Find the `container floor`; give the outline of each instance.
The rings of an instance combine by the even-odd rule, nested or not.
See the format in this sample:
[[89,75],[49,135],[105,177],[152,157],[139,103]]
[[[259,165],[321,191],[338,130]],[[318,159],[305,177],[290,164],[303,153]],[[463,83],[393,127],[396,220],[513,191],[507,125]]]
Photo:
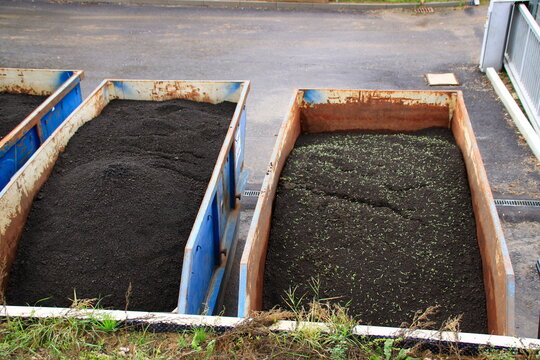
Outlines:
[[48,96],[42,96],[22,94],[15,94],[0,92],[0,112],[1,116],[0,127],[0,140],[4,138],[8,134],[34,110],[46,100]]
[[177,100],[163,102],[116,100],[108,105],[100,115],[80,128],[59,158],[50,177],[35,199],[28,218],[10,275],[7,293],[7,303],[11,305],[39,304],[45,306],[69,306],[74,299],[97,298],[100,306],[108,308],[150,311],[172,311],[177,305],[184,249],[236,106],[234,103],[211,104]]
[[330,299],[343,305],[348,304],[350,312],[364,324],[398,326],[412,319],[415,312],[433,306],[440,306],[439,312],[431,317],[437,329],[447,318],[463,314],[462,331],[486,333],[487,320],[480,254],[477,244],[475,225],[465,168],[461,154],[449,129],[430,129],[412,134],[304,134],[300,136],[284,167],[276,194],[264,278],[264,308],[269,309],[276,305],[284,307],[298,301],[304,306],[314,299]]

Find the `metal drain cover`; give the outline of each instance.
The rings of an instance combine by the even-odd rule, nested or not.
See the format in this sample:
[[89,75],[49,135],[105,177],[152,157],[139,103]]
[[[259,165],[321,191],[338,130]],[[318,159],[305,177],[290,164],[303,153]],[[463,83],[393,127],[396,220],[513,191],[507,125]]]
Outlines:
[[258,197],[260,195],[260,191],[256,190],[245,190],[242,195],[242,196],[247,197]]
[[434,9],[431,7],[423,6],[419,6],[421,7],[417,7],[415,10],[416,13],[423,13],[421,14],[428,13],[434,13]]
[[495,205],[500,206],[511,206],[516,207],[514,206],[529,207],[536,207],[540,208],[540,200],[526,200],[504,199],[494,199]]

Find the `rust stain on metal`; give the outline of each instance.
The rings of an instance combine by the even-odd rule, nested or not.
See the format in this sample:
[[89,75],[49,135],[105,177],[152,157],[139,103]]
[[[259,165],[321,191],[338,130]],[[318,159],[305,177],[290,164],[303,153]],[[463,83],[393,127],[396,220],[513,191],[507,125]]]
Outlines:
[[45,166],[42,172],[38,174],[34,184],[28,190],[23,182],[32,181],[20,176],[16,183],[12,183],[5,189],[4,198],[8,192],[20,192],[20,200],[17,206],[9,214],[9,223],[3,230],[0,239],[0,252],[1,256],[0,260],[3,267],[2,272],[3,277],[0,284],[0,296],[4,292],[6,287],[10,269],[16,255],[16,250],[24,228],[26,221],[29,212],[34,198],[48,178],[55,164],[58,155],[49,157]]
[[11,93],[16,94],[24,94],[31,95],[46,96],[51,94],[51,92],[49,91],[41,90],[43,91],[38,91],[34,88],[30,86],[22,86],[17,84],[13,84],[9,85],[6,84],[1,86],[0,90],[3,92]]
[[200,88],[194,85],[186,85],[178,83],[174,83],[161,81],[156,81],[153,89],[151,93],[151,99],[157,101],[167,100],[172,99],[182,99],[200,102],[211,102],[210,96],[205,92],[201,92]]
[[303,104],[301,109],[302,117],[302,131],[311,133],[333,131],[374,130],[405,131],[414,131],[429,127],[449,127],[449,104],[431,104],[404,98],[395,97],[387,98],[377,98],[368,96],[360,97],[346,97],[344,103]]
[[514,329],[514,309],[509,303],[513,303],[513,290],[514,275],[511,263],[507,253],[503,250],[504,244],[504,235],[500,226],[496,209],[492,206],[493,198],[481,156],[465,106],[462,95],[458,93],[454,114],[454,120],[452,124],[452,130],[457,143],[461,150],[465,161],[472,198],[473,210],[476,222],[478,243],[482,257],[482,262],[488,319],[488,329],[490,334],[505,335],[513,335]]
[[19,207],[17,207],[17,213],[12,214],[10,224],[5,231],[0,242],[0,255],[1,253],[0,263],[2,267],[1,271],[0,296],[3,296],[6,288],[9,275],[9,271],[14,261],[18,244],[30,209],[30,205],[32,204],[33,196],[23,193]]
[[183,98],[187,100],[189,100],[201,102],[206,102],[211,103],[211,100],[208,94],[204,92],[202,93],[201,94],[201,89],[193,85],[189,85],[188,87],[191,91],[187,93],[184,93]]

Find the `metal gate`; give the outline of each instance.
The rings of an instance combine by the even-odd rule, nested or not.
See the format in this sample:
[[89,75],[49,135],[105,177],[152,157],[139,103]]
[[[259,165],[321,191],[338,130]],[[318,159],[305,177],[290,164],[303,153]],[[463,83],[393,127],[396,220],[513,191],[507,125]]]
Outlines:
[[513,9],[504,58],[504,66],[511,80],[525,110],[536,132],[540,135],[540,27],[524,4],[516,4]]
[[538,21],[536,22],[540,22],[540,16],[539,18],[540,12],[540,0],[533,0],[529,1],[529,9],[531,13],[531,15]]

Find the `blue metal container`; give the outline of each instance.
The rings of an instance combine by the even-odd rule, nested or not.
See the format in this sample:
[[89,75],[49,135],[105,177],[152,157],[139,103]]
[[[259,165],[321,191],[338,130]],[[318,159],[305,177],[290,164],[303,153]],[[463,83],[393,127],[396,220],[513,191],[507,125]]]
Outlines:
[[34,197],[47,179],[59,155],[79,128],[87,122],[98,116],[111,100],[116,99],[158,101],[181,99],[212,103],[227,101],[238,103],[223,144],[185,249],[182,274],[178,273],[180,285],[178,308],[177,312],[185,314],[213,314],[234,253],[240,208],[240,195],[247,181],[247,172],[243,170],[246,118],[245,102],[249,88],[249,81],[156,81],[107,79],[61,124],[55,133],[35,153],[0,194],[0,208],[4,210],[0,215],[0,261],[5,261],[9,268],[14,258],[16,246]]
[[21,121],[18,126],[0,141],[0,189],[4,188],[13,176],[56,129],[82,101],[80,86],[80,82],[83,77],[83,71],[69,70],[23,69],[11,68],[0,68],[0,92],[4,92],[16,94],[43,95],[50,96],[29,115]]

